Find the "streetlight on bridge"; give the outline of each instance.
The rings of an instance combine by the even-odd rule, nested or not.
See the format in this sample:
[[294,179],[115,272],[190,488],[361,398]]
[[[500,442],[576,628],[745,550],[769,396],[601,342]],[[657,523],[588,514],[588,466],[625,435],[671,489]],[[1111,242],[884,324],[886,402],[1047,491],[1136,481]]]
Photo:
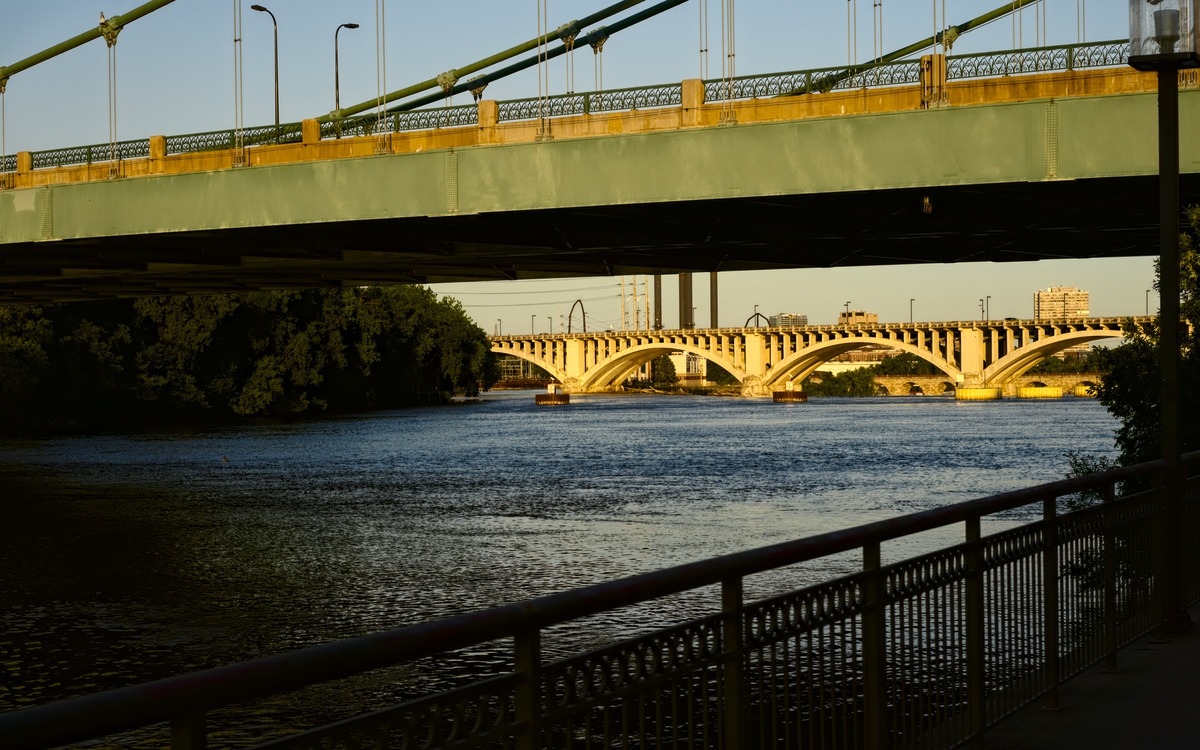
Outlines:
[[851,303],[851,301],[846,301],[844,304],[845,308],[845,312],[844,323],[848,325],[850,321],[849,306]]
[[502,335],[502,323],[501,319],[497,319],[496,323],[497,323],[496,327],[497,333],[497,335]]
[[915,298],[910,298],[910,326],[914,322],[913,313],[913,303],[915,302]]
[[984,319],[985,309],[985,304],[984,299],[980,298],[979,303],[981,318],[982,323]]
[[254,4],[250,6],[253,11],[266,12],[271,18],[273,26],[274,48],[274,105],[275,117],[276,137],[278,137],[278,131],[280,123],[279,88],[279,68],[278,45],[278,32],[276,19],[272,12],[261,4]]
[[990,295],[987,294],[985,304],[985,319],[990,321]]
[[338,41],[338,35],[342,28],[355,29],[359,28],[358,23],[342,23],[335,30],[335,111],[340,120],[340,77],[339,64]]
[[531,335],[535,335],[535,315],[537,314],[531,314]]
[[553,334],[552,316],[548,316],[547,318],[548,322],[548,332],[552,334]]

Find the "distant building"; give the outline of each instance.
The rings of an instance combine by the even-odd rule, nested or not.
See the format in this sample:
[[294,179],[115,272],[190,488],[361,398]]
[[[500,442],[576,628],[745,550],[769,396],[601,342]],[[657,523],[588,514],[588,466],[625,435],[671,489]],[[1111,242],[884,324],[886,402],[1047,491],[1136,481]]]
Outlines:
[[1090,297],[1089,292],[1073,287],[1051,287],[1047,289],[1035,291],[1034,312],[1034,319],[1048,319],[1078,317],[1087,317],[1090,313]]
[[880,322],[877,314],[858,310],[850,310],[839,313],[838,320],[838,325],[865,324],[871,324]]
[[808,325],[808,318],[806,314],[790,313],[779,313],[768,318],[769,327],[802,327]]

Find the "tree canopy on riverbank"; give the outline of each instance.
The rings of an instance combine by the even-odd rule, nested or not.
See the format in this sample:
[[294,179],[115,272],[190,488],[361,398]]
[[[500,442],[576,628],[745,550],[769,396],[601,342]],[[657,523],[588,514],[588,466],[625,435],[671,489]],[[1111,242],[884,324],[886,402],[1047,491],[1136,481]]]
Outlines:
[[124,301],[0,308],[0,409],[8,432],[47,427],[103,427],[147,423],[179,423],[399,406],[454,391],[472,392],[495,382],[498,373],[485,332],[472,322],[455,299],[440,299],[424,286],[265,292],[223,295],[158,297]]

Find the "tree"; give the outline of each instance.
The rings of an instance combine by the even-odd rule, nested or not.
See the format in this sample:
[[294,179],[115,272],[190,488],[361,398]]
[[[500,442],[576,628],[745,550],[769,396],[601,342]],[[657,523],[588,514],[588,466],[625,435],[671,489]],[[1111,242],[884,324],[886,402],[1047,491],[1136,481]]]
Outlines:
[[874,378],[873,367],[862,367],[836,374],[821,372],[817,373],[819,379],[810,378],[804,382],[804,389],[809,395],[816,396],[862,397],[876,395],[877,387]]
[[874,374],[885,376],[911,376],[936,375],[942,372],[931,363],[910,352],[903,352],[895,356],[885,358],[878,364],[871,368]]
[[[1107,373],[1097,388],[1098,399],[1121,423],[1116,434],[1116,443],[1120,452],[1119,463],[1129,465],[1156,458],[1161,454],[1159,339],[1158,327],[1136,328],[1130,320],[1126,325],[1124,342],[1111,350],[1098,350],[1103,369]],[[1185,323],[1180,329],[1180,401],[1181,449],[1186,452],[1200,448],[1200,356],[1197,350],[1197,327],[1200,323],[1200,254],[1197,247],[1197,235],[1200,231],[1200,207],[1192,206],[1186,213],[1190,231],[1181,233],[1180,268],[1181,317]]]
[[663,355],[658,357],[651,362],[651,377],[652,387],[662,390],[670,390],[678,387],[678,379],[674,365],[669,356]]

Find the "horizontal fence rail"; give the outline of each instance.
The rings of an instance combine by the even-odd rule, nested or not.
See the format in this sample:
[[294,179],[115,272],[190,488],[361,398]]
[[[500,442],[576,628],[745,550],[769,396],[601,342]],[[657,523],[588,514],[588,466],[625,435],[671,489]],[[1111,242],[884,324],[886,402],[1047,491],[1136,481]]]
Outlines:
[[[0,715],[0,746],[17,750],[79,742],[169,721],[172,748],[198,748],[207,745],[207,715],[215,710],[395,665],[412,665],[499,643],[504,655],[492,662],[492,674],[448,684],[440,668],[428,671],[435,687],[371,712],[262,742],[258,748],[462,747],[547,748],[608,747],[764,748],[953,747],[980,736],[985,728],[1042,695],[1054,706],[1059,683],[1098,661],[1115,668],[1117,649],[1165,620],[1166,545],[1176,539],[1182,551],[1176,578],[1191,602],[1200,596],[1200,478],[1186,479],[1176,494],[1161,491],[1170,466],[1158,461],[1029,488],[591,586],[518,603],[8,714]],[[542,636],[593,615],[653,601],[661,618],[677,596],[715,588],[719,597],[705,614],[579,653],[549,655]],[[846,554],[861,554],[858,571],[751,602],[743,594],[747,576]],[[961,523],[962,540],[889,565],[882,563],[881,544]],[[984,536],[981,522],[998,517],[1012,519],[1013,526]],[[1192,475],[1200,466],[1199,451],[1182,458]]]
[[[850,68],[844,66],[703,81],[706,101],[717,102],[812,93],[920,84],[920,61],[910,59],[876,64],[866,63]],[[947,80],[955,80],[1126,66],[1129,52],[1127,40],[1109,41],[953,56],[947,56]],[[499,102],[499,122],[678,106],[682,105],[682,85],[678,83]],[[389,112],[381,116],[373,114],[321,123],[321,138],[354,137],[451,127],[466,127],[478,124],[478,109],[474,104],[448,107]],[[240,140],[236,129],[167,137],[167,155],[212,150],[235,149],[244,146],[301,142],[302,136],[300,122],[243,129]],[[33,169],[77,165],[116,160],[150,157],[146,139],[116,143],[74,147],[32,152]],[[15,154],[0,158],[0,173],[17,171]]]

